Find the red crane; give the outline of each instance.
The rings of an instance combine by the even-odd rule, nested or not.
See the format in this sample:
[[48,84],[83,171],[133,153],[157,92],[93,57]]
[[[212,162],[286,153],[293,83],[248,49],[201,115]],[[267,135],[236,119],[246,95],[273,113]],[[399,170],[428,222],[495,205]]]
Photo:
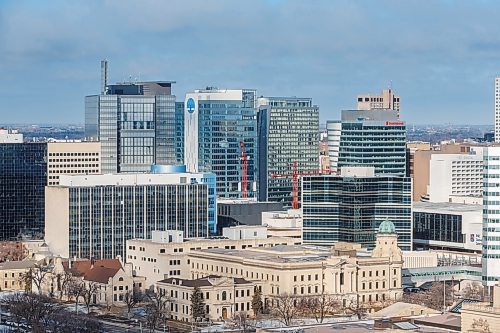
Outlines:
[[241,154],[240,158],[242,162],[242,181],[241,186],[242,198],[247,198],[247,192],[248,180],[247,176],[248,164],[248,156],[246,155],[244,142],[240,140],[240,148]]
[[297,163],[295,160],[293,163],[293,170],[292,174],[272,174],[271,177],[276,178],[287,178],[292,177],[292,208],[294,209],[298,209],[299,207],[298,196],[298,176],[301,175],[307,175],[320,174],[321,172],[320,170],[304,171],[298,172],[297,169]]

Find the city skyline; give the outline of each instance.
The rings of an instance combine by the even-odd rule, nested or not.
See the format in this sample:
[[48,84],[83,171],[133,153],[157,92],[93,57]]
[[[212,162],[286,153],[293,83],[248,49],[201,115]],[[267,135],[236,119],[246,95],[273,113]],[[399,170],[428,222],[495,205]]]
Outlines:
[[446,1],[433,1],[423,6],[417,1],[401,3],[396,1],[370,2],[315,2],[313,7],[308,2],[270,0],[253,2],[251,6],[241,8],[229,1],[199,2],[99,2],[69,3],[56,1],[49,3],[5,1],[0,5],[0,50],[4,56],[0,68],[0,76],[3,123],[84,123],[84,95],[99,93],[99,61],[106,57],[110,62],[110,83],[129,80],[173,80],[177,82],[173,92],[180,101],[186,92],[210,86],[257,89],[257,95],[311,97],[321,109],[320,123],[339,118],[341,109],[355,109],[357,94],[374,94],[390,86],[402,97],[401,118],[409,123],[494,124],[494,79],[499,73],[495,59],[500,43],[500,38],[491,33],[498,25],[495,15],[500,4],[489,2],[457,3]]

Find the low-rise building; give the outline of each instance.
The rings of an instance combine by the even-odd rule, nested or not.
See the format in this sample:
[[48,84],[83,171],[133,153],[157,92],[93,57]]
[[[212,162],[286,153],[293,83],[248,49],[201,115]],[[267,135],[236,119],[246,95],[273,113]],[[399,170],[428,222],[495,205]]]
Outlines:
[[[191,279],[188,256],[192,251],[199,250],[217,249],[242,250],[253,248],[257,248],[268,247],[276,245],[289,245],[300,244],[300,240],[294,238],[280,237],[269,237],[264,227],[258,227],[246,226],[245,228],[241,227],[229,228],[225,237],[197,238],[184,238],[182,232],[176,231],[152,231],[152,239],[148,240],[140,239],[132,239],[127,241],[126,252],[126,262],[131,263],[135,272],[140,275],[146,277],[147,286],[153,286],[157,281],[172,277],[184,279]],[[250,229],[255,229],[251,233]]]
[[289,209],[285,212],[281,211],[263,212],[262,215],[262,225],[266,226],[267,228],[268,235],[272,237],[290,237],[300,239],[302,242],[302,229],[303,225],[302,214],[300,209]]
[[24,291],[26,288],[25,281],[22,276],[27,273],[31,269],[35,268],[37,261],[33,260],[25,260],[21,261],[9,261],[0,263],[0,291]]
[[359,244],[345,243],[339,242],[332,248],[310,246],[284,245],[269,247],[256,247],[243,249],[219,248],[192,251],[187,257],[191,273],[191,279],[197,279],[211,275],[243,278],[250,281],[262,281],[262,292],[265,304],[272,304],[274,298],[284,294],[303,296],[319,295],[323,292],[340,297],[345,306],[351,302],[379,302],[399,299],[402,293],[401,284],[402,253],[397,244],[397,237],[393,223],[385,220],[379,227],[376,244],[371,254],[362,249]]
[[468,204],[443,202],[439,203],[431,202],[415,202],[413,206],[413,242],[415,248],[434,249],[443,249],[466,252],[474,252],[479,253],[482,249],[482,223],[483,207],[480,205],[472,205]]
[[493,288],[493,303],[488,303],[481,302],[479,303],[463,303],[461,313],[462,320],[461,321],[462,332],[482,332],[486,333],[493,332],[500,332],[500,285],[496,284]]
[[188,322],[197,321],[201,321],[202,318],[193,318],[191,307],[191,296],[197,287],[202,296],[205,306],[206,319],[214,321],[232,318],[237,312],[246,312],[248,313],[252,311],[252,300],[256,283],[241,278],[214,276],[216,275],[190,280],[186,279],[170,278],[160,281],[156,284],[160,290],[170,297],[170,313],[171,319]]

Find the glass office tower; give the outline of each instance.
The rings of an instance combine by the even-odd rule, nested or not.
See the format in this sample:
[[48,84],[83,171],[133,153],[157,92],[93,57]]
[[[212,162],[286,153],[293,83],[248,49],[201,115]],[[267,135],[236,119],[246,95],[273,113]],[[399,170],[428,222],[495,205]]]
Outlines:
[[240,142],[244,142],[244,147],[247,158],[247,190],[249,198],[256,195],[256,146],[257,140],[256,99],[254,90],[232,90],[212,88],[208,88],[204,90],[199,90],[186,94],[184,106],[184,123],[185,127],[184,136],[184,157],[188,172],[213,172],[216,176],[217,196],[232,198],[241,198],[242,169]]
[[375,166],[375,174],[406,176],[406,125],[404,121],[400,121],[396,110],[343,110],[341,117],[340,145],[338,155],[338,168],[349,166]]
[[11,240],[16,238],[21,233],[38,237],[43,238],[44,224],[44,205],[45,201],[44,189],[47,184],[47,143],[2,143],[0,146],[0,240]]
[[[258,139],[259,159],[258,168],[259,172],[258,181],[258,201],[277,201],[290,205],[292,201],[292,181],[293,163],[297,162],[297,172],[319,171],[319,108],[314,105],[311,98],[284,97],[263,97],[258,99],[259,108],[258,115]],[[273,174],[291,175],[288,177],[272,177]]]
[[102,173],[139,172],[147,172],[152,164],[163,164],[174,165],[181,164],[176,148],[178,144],[176,140],[177,136],[175,96],[171,95],[171,85],[175,82],[165,81],[145,82],[115,84],[107,86],[105,93],[100,95],[87,96],[85,100],[85,136],[90,140],[101,141],[102,155]]
[[390,176],[376,176],[372,174],[368,176],[342,176],[330,175],[302,176],[303,240],[304,244],[325,245],[331,245],[336,242],[340,241],[361,243],[364,248],[373,249],[375,244],[377,229],[381,222],[388,219],[394,223],[398,236],[398,245],[403,250],[411,250],[412,240],[411,185],[410,177]]

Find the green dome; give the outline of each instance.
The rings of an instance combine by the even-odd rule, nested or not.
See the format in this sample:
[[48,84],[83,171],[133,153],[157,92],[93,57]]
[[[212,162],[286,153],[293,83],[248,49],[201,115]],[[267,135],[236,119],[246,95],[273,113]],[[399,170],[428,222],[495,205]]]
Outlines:
[[397,232],[393,223],[387,219],[386,218],[379,226],[378,233],[381,234],[394,234]]

